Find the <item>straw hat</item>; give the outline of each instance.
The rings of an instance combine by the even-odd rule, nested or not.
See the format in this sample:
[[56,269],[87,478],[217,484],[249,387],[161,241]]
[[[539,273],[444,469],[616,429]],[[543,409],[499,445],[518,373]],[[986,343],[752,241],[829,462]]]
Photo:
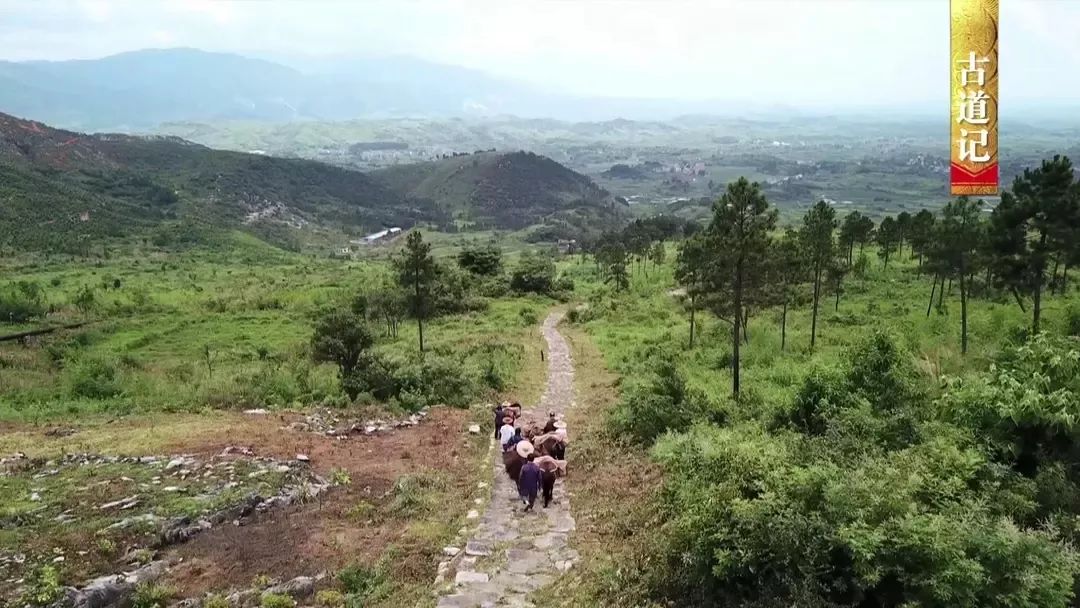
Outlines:
[[502,418],[502,422],[505,424],[512,424],[513,422],[513,418],[507,416]]
[[554,424],[557,430],[565,430],[567,426],[565,422],[561,420],[557,420]]
[[534,446],[530,443],[526,441],[521,441],[516,444],[515,448],[519,456],[523,458],[527,458],[531,454],[535,452]]

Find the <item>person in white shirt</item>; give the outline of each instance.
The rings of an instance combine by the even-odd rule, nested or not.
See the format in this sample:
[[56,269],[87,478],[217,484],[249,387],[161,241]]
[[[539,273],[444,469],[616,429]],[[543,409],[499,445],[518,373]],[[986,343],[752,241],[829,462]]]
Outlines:
[[500,428],[499,435],[500,445],[504,447],[513,439],[515,432],[511,417],[503,417],[503,424]]

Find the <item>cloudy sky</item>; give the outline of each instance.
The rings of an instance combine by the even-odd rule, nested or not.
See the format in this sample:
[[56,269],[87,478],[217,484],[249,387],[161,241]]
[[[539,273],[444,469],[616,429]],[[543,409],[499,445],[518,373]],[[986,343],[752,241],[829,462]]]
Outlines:
[[[388,0],[382,1],[214,0],[0,0],[0,60],[92,58],[139,48],[185,46],[209,50],[287,54],[403,54],[474,68],[575,94],[696,99],[765,99],[789,106],[947,104],[948,60],[948,0],[554,0],[529,2],[510,0]],[[1001,95],[1003,104],[1041,100],[1060,106],[1080,105],[1080,0],[1001,0]]]

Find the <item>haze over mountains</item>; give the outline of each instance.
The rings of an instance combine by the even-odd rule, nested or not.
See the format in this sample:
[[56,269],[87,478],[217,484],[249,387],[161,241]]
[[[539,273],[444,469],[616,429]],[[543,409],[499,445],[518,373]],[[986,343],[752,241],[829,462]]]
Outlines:
[[194,49],[178,48],[133,51],[92,60],[0,62],[0,110],[62,127],[87,131],[144,131],[166,122],[238,120],[265,121],[322,120],[404,116],[474,116],[513,115],[571,120],[660,119],[689,114],[791,114],[794,110],[783,105],[730,101],[693,101],[662,99],[589,98],[557,93],[478,71],[401,56],[373,58],[337,57],[295,57],[277,61],[226,53],[213,53]]

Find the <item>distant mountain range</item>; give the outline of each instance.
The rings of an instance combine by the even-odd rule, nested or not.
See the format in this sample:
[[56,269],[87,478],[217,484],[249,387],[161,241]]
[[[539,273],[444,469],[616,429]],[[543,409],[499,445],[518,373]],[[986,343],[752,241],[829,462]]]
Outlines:
[[758,103],[704,101],[698,102],[657,99],[584,98],[541,91],[533,86],[469,69],[400,56],[355,58],[343,57],[258,58],[184,48],[133,51],[92,60],[0,62],[0,111],[68,128],[89,131],[144,131],[166,122],[334,120],[386,117],[419,116],[429,117],[510,115],[578,120],[669,118],[682,114],[784,112],[790,116],[792,109]]

